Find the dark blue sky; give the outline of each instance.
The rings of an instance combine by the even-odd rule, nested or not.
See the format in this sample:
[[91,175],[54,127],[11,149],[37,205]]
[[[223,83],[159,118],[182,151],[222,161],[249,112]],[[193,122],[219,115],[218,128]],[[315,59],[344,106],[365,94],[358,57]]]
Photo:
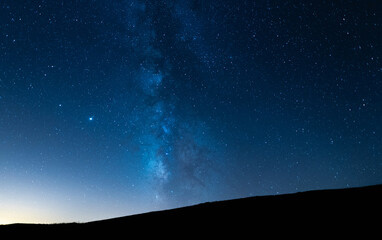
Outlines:
[[318,189],[352,187],[382,183],[382,25],[382,4],[377,1],[204,1],[195,0],[167,1],[120,0],[116,1],[87,0],[49,1],[7,1],[0,2],[0,222],[41,222],[86,221],[182,206],[208,201]]

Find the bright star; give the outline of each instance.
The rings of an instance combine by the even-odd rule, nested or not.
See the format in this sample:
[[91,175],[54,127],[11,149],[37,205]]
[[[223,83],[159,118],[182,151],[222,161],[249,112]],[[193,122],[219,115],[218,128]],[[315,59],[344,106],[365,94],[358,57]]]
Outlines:
[[89,117],[89,121],[93,121],[93,117]]

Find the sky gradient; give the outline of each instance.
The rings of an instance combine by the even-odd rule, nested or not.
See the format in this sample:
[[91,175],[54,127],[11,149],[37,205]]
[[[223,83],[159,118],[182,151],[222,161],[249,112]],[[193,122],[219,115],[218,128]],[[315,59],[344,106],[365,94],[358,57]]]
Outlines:
[[0,223],[21,222],[53,222],[88,221],[195,204],[202,202],[261,195],[278,194],[317,189],[355,187],[382,183],[382,4],[378,1],[296,1],[238,1],[160,0],[156,1],[126,0],[10,1],[0,1]]

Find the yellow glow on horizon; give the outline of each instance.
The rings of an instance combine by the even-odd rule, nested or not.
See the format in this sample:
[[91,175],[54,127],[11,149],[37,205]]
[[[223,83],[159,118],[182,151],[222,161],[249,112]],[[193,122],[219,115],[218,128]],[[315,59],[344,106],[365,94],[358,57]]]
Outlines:
[[0,225],[5,225],[10,224],[12,223],[6,220],[0,219]]
[[44,224],[59,223],[82,222],[87,222],[129,215],[139,213],[145,212],[144,204],[132,203],[127,199],[118,204],[113,204],[110,199],[99,195],[99,193],[84,195],[81,188],[77,189],[72,187],[71,188],[61,185],[56,184],[51,187],[47,184],[39,186],[29,185],[25,182],[12,182],[11,187],[4,187],[0,193],[0,224],[27,223]]
[[49,219],[47,218],[46,214],[36,209],[32,209],[27,207],[19,207],[17,208],[8,206],[7,209],[0,209],[0,224],[4,224],[23,223],[49,223]]

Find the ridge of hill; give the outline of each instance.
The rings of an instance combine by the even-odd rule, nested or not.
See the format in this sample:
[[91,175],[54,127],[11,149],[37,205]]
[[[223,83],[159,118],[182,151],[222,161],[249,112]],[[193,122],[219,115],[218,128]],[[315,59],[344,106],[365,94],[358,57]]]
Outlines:
[[146,213],[85,223],[49,224],[15,224],[0,226],[0,232],[7,230],[19,232],[33,232],[57,234],[82,233],[87,236],[92,235],[96,236],[100,233],[127,234],[143,234],[143,236],[163,236],[170,234],[183,233],[187,235],[213,233],[222,236],[229,233],[242,234],[249,234],[255,232],[259,232],[272,234],[279,231],[288,232],[295,230],[312,230],[318,232],[324,230],[340,230],[371,229],[379,225],[382,211],[382,185],[364,187],[327,190],[319,190],[278,195],[250,197],[246,198],[204,203],[196,205],[167,210]]

